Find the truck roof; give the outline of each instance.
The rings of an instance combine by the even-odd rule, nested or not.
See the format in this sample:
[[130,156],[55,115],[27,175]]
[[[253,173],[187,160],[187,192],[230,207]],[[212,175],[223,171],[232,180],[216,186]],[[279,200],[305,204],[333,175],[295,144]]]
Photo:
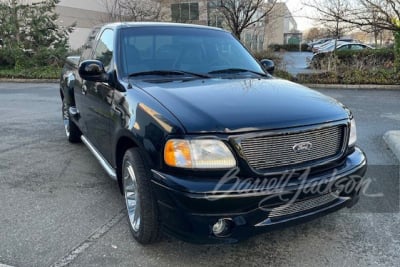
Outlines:
[[194,24],[177,23],[169,22],[114,22],[116,23],[112,23],[100,25],[100,27],[122,28],[139,27],[151,27],[155,26],[164,27],[183,27],[192,28],[205,29],[209,29],[221,31],[227,31],[225,30],[220,28]]

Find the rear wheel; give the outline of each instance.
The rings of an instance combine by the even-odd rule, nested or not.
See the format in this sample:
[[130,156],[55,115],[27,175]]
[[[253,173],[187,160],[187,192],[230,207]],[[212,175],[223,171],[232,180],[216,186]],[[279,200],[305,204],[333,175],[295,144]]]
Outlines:
[[67,102],[66,101],[64,97],[62,105],[62,113],[64,125],[65,132],[69,142],[74,143],[82,142],[81,141],[81,132],[74,122],[70,121],[69,106]]
[[132,148],[127,150],[123,159],[123,164],[122,179],[123,189],[128,215],[129,227],[135,239],[142,244],[148,244],[156,242],[159,238],[159,226],[157,205],[151,186],[150,178],[151,178],[150,172],[137,148]]

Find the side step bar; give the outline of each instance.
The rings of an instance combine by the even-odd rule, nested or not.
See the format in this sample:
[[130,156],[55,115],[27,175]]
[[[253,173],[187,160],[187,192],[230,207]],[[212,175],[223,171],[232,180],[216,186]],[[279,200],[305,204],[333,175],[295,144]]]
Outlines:
[[83,134],[81,137],[82,142],[88,147],[88,148],[96,158],[107,173],[113,180],[117,180],[117,178],[115,170],[108,162],[97,150]]

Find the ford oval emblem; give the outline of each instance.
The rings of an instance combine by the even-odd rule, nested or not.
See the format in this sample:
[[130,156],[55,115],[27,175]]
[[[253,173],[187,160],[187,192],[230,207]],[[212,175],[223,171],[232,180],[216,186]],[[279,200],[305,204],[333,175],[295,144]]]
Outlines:
[[311,142],[300,142],[302,143],[297,143],[292,147],[293,151],[297,153],[300,152],[307,151],[311,150],[313,146]]

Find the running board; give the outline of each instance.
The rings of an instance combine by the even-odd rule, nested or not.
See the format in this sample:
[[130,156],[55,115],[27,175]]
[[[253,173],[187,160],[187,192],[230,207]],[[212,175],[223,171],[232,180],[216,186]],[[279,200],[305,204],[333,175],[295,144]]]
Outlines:
[[96,158],[100,164],[111,178],[114,180],[117,180],[117,178],[115,170],[108,162],[97,150],[83,134],[81,137],[82,142],[88,147],[88,148]]

